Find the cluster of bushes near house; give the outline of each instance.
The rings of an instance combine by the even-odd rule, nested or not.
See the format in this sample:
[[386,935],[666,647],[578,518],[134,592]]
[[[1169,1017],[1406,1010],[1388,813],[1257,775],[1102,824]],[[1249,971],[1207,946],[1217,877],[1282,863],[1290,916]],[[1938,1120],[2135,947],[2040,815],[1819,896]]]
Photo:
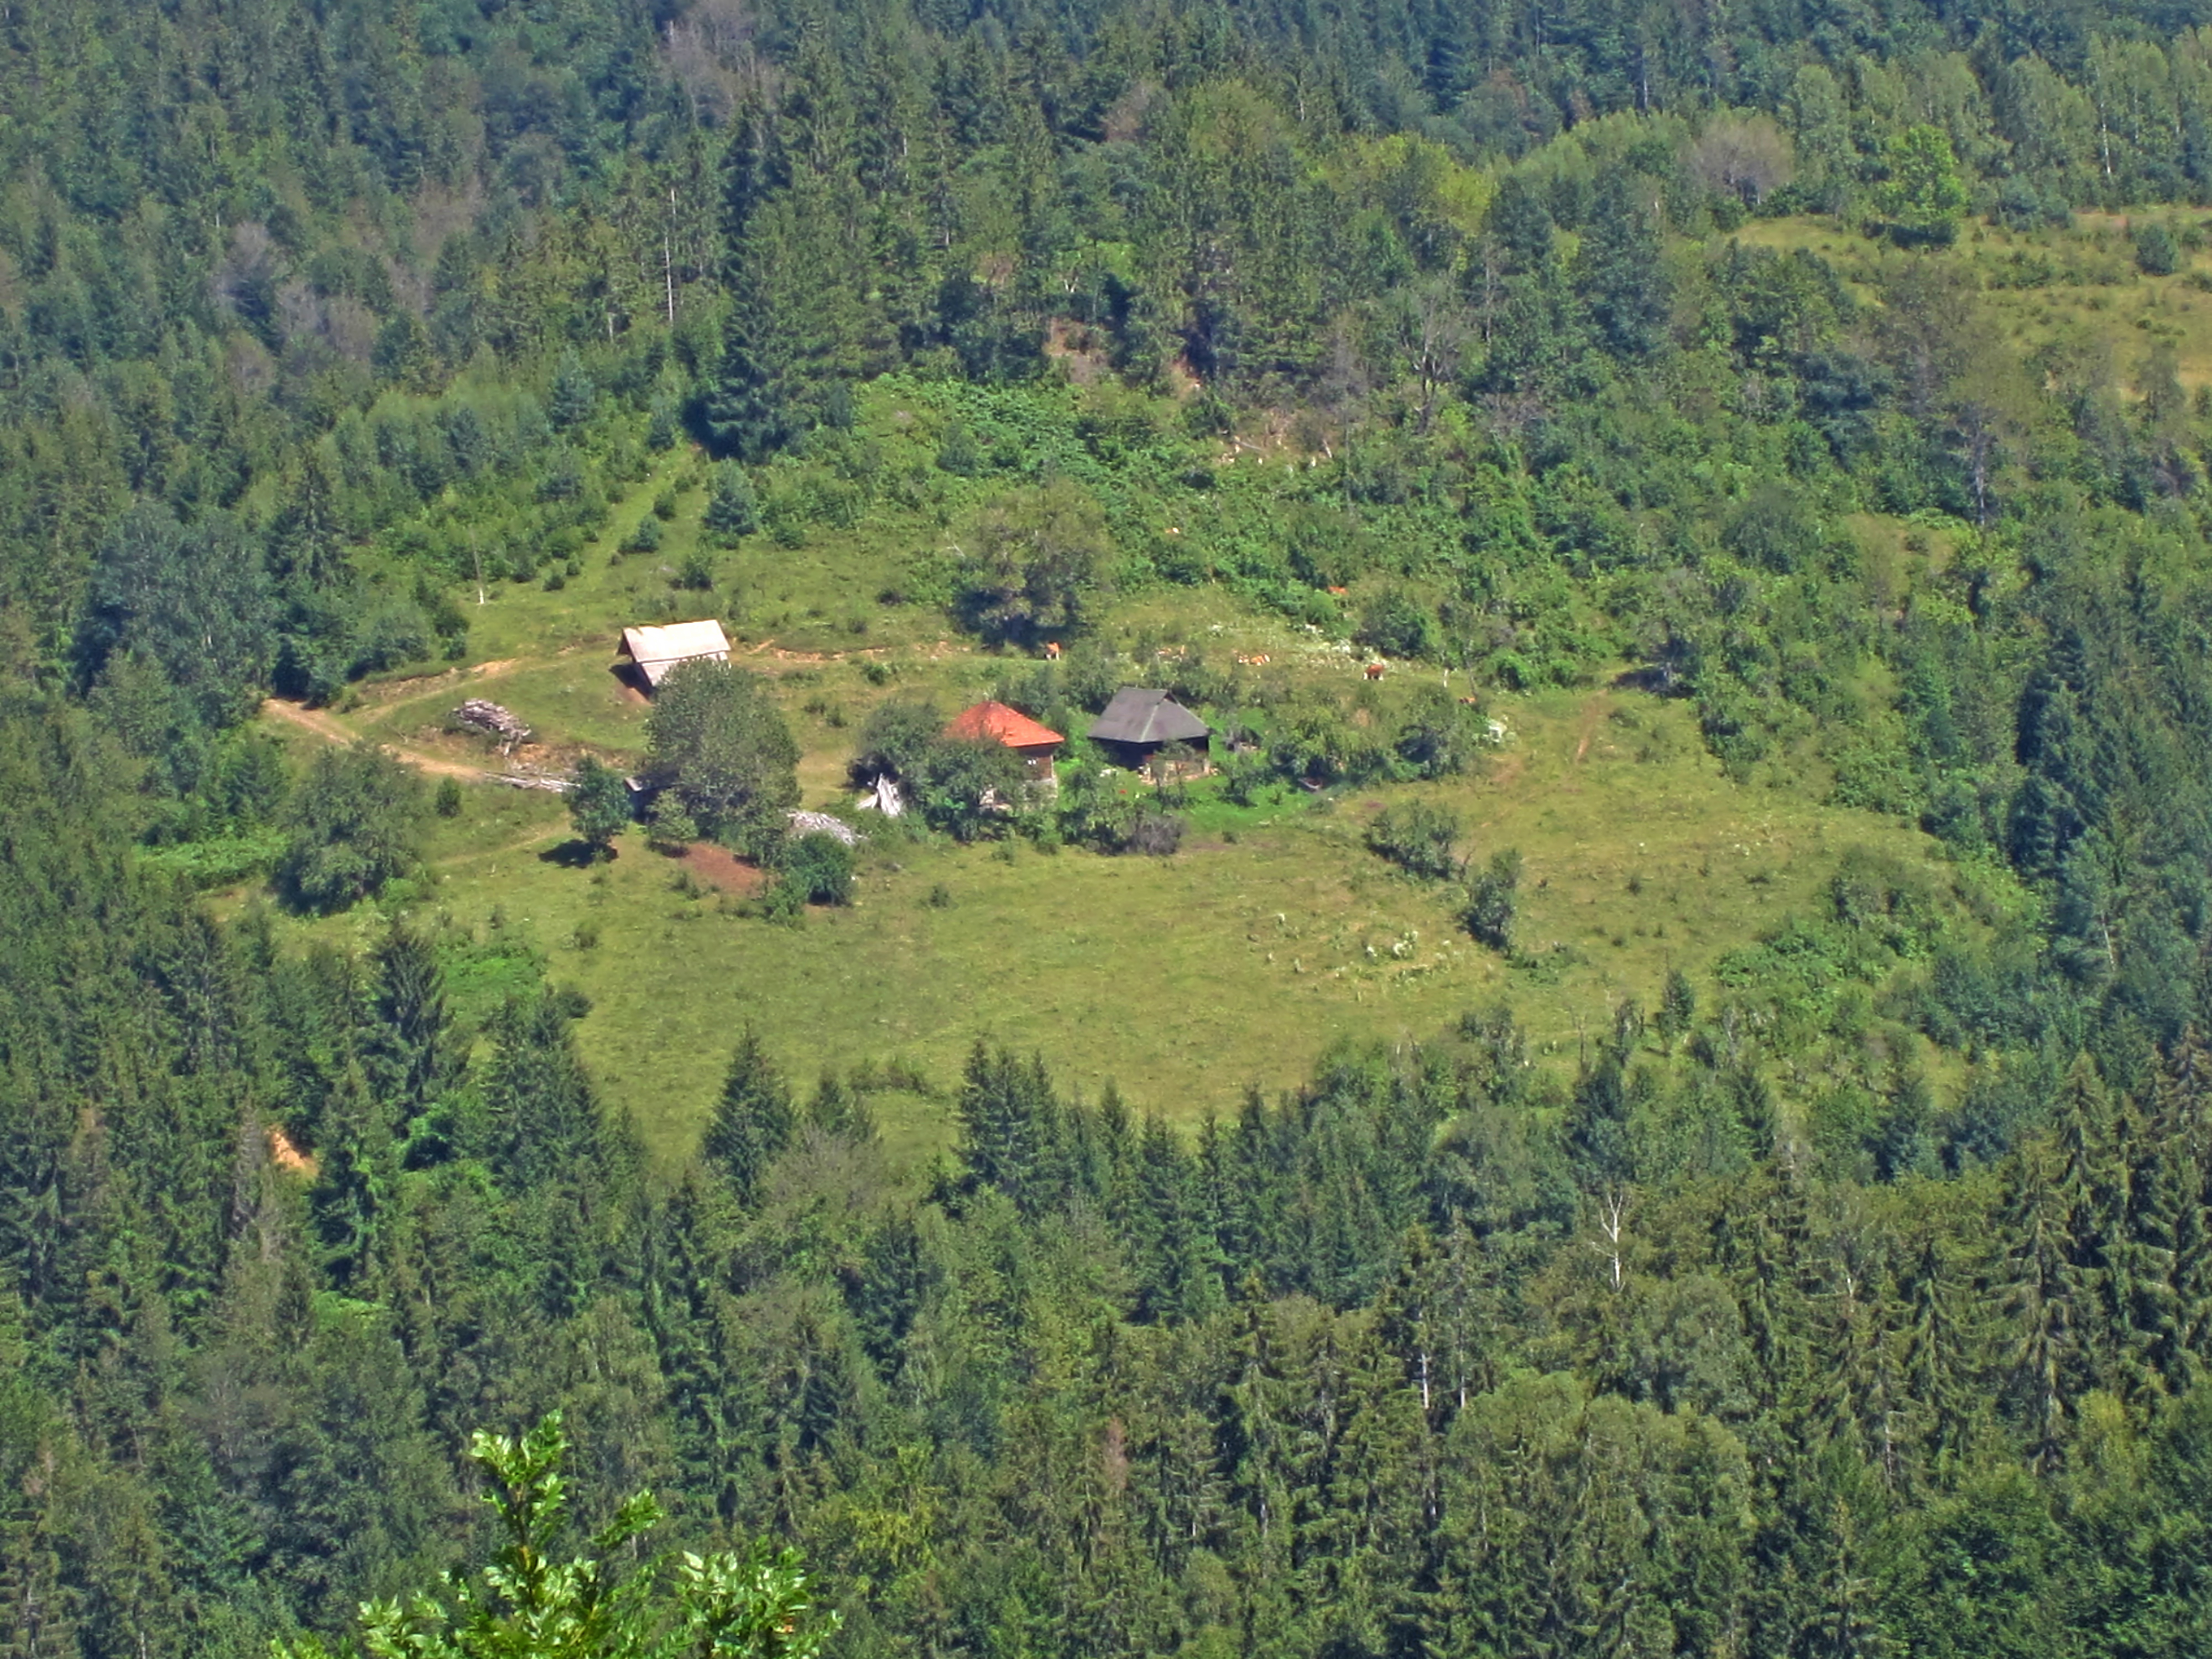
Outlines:
[[[1202,650],[1188,648],[1139,662],[1088,641],[1042,660],[1005,658],[986,698],[951,716],[927,696],[892,696],[866,717],[847,769],[857,809],[896,818],[900,834],[942,834],[961,842],[1020,837],[1048,848],[1073,844],[1109,854],[1173,854],[1181,844],[1194,787],[1206,787],[1237,805],[1385,780],[1442,777],[1463,770],[1492,733],[1477,702],[1435,684],[1389,700],[1370,677],[1346,689],[1217,667]],[[797,916],[808,902],[844,902],[852,889],[853,845],[828,829],[796,826],[798,746],[763,678],[732,664],[719,625],[699,622],[668,630],[696,653],[678,660],[647,658],[648,629],[624,635],[636,672],[655,698],[635,801],[656,843],[675,851],[702,837],[719,842],[779,872],[761,905],[771,915]],[[594,849],[605,849],[629,815],[616,813],[602,769],[586,761],[570,794],[577,832]]]

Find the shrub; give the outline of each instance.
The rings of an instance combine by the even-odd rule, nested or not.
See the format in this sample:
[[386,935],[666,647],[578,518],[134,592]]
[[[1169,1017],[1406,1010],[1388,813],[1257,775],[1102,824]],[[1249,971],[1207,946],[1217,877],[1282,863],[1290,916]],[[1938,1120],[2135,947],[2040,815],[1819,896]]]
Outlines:
[[2162,222],[2154,221],[2137,226],[2131,234],[2136,263],[2144,275],[2160,276],[2173,275],[2182,264],[2182,250],[2169,228]]
[[1060,826],[1065,840],[1103,852],[1118,852],[1127,845],[1139,809],[1137,800],[1121,793],[1093,755],[1079,754],[1063,780],[1057,801]]
[[872,709],[862,724],[858,747],[849,769],[854,785],[865,785],[885,772],[902,779],[925,765],[928,751],[940,740],[945,721],[937,704],[925,700],[892,697]]
[[1357,636],[1359,642],[1377,653],[1402,659],[1435,656],[1438,648],[1437,628],[1433,611],[1407,593],[1395,588],[1382,592],[1364,607]]
[[701,547],[688,553],[680,562],[672,580],[676,587],[684,591],[703,592],[713,589],[715,572],[715,562],[711,552]]
[[624,554],[645,554],[659,551],[662,542],[661,521],[656,516],[643,518],[620,546]]
[[562,444],[554,451],[538,483],[538,500],[547,502],[573,501],[583,495],[585,478],[580,460],[573,449]]
[[648,842],[656,850],[678,854],[701,836],[696,823],[680,804],[669,800],[662,804],[655,812],[649,824]]
[[944,736],[942,717],[933,702],[896,697],[877,706],[864,722],[850,773],[855,784],[866,784],[886,772],[899,782],[911,805],[932,828],[948,832],[964,842],[974,840],[1000,819],[988,802],[1013,803],[1020,794],[1024,776],[1018,758],[996,742],[973,742]]
[[1370,828],[1368,839],[1370,848],[1416,876],[1438,880],[1448,879],[1456,872],[1455,849],[1462,827],[1456,815],[1431,803],[1416,800],[1386,809]]
[[632,810],[628,787],[620,774],[588,755],[579,762],[567,799],[572,827],[596,857],[610,851],[616,837],[632,820]]
[[1095,499],[1064,478],[1040,489],[1018,492],[998,499],[981,515],[969,534],[970,553],[962,573],[955,609],[963,624],[991,641],[1032,645],[1040,641],[1069,639],[1084,629],[1103,579],[1111,542],[1103,513]]
[[956,421],[945,429],[937,459],[937,465],[945,471],[961,477],[974,477],[983,470],[984,458],[981,447],[964,423]]
[[1455,701],[1447,691],[1430,685],[1417,691],[1394,744],[1399,759],[1417,776],[1431,779],[1454,775],[1464,771],[1482,744],[1482,717],[1480,708]]
[[1469,900],[1463,917],[1469,932],[1478,941],[1504,954],[1510,951],[1516,904],[1516,892],[1522,870],[1522,858],[1516,849],[1504,849],[1494,854],[1486,868],[1470,883]]
[[398,762],[365,743],[319,755],[294,795],[288,822],[291,837],[278,871],[279,888],[289,901],[302,908],[322,912],[337,910],[378,892],[387,882],[404,874],[419,862],[420,786],[414,775]]
[[1024,778],[1019,758],[996,742],[941,739],[928,751],[922,770],[906,778],[911,799],[932,828],[948,832],[962,842],[970,842],[1004,825],[1003,816],[992,809],[994,802],[1010,805],[1018,795]]
[[1127,839],[1127,850],[1149,856],[1161,857],[1172,856],[1178,849],[1185,826],[1184,818],[1147,804],[1139,805]]
[[441,779],[434,796],[434,809],[439,817],[451,819],[459,817],[463,805],[462,789],[459,780],[451,775]]
[[817,830],[790,839],[781,850],[779,859],[782,884],[791,889],[801,902],[840,906],[850,903],[854,886],[855,858],[853,848],[835,836]]

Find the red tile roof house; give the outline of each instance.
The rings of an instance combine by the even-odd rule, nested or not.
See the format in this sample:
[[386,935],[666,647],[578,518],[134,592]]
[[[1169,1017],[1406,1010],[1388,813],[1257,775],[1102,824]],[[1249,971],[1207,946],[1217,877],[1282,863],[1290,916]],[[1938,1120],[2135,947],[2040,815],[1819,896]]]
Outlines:
[[945,736],[971,741],[997,741],[1015,752],[1022,760],[1030,782],[1050,788],[1058,787],[1053,763],[1064,737],[1006,704],[987,700],[963,711],[945,727]]

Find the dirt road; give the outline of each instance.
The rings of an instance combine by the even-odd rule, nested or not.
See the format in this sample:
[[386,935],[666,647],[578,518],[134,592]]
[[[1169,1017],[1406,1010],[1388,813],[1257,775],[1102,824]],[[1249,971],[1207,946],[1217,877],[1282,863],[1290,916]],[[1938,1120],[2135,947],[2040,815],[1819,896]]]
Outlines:
[[[334,743],[351,744],[359,738],[327,711],[276,698],[269,698],[261,705],[264,715],[283,721]],[[430,775],[448,776],[471,781],[495,781],[501,775],[386,743],[378,746],[393,757]]]

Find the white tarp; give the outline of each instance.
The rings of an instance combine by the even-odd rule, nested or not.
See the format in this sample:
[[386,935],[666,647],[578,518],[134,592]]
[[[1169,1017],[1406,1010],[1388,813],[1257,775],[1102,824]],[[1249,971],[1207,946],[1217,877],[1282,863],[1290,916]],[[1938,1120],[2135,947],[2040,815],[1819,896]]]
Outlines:
[[859,810],[878,811],[889,817],[896,817],[902,815],[904,805],[896,783],[887,775],[879,777],[869,793],[860,796],[855,805]]

